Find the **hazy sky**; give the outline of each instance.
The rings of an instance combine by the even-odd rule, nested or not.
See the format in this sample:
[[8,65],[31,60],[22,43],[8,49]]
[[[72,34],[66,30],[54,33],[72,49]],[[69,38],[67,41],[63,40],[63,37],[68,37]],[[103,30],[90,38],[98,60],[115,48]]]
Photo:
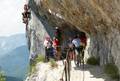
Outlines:
[[22,17],[21,12],[23,12],[23,6],[26,1],[27,0],[0,0],[0,36],[7,36],[12,35],[18,33],[24,33],[25,31],[25,26],[22,22]]

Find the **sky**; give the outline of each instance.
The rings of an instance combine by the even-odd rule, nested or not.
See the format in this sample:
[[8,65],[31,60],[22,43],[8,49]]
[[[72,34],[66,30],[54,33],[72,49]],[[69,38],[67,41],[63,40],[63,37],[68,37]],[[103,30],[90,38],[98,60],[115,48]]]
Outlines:
[[23,12],[23,7],[26,2],[26,0],[0,0],[0,36],[8,36],[21,33],[25,33],[25,26],[22,22],[22,17],[21,13]]

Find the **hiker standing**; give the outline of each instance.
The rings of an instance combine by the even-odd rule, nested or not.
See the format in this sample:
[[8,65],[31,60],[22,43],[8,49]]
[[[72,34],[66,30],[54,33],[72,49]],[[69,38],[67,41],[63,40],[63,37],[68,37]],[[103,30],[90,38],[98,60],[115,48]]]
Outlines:
[[61,31],[57,26],[55,29],[55,34],[54,34],[57,39],[58,39],[60,45],[62,42],[62,35]]
[[55,36],[53,39],[53,46],[56,51],[56,60],[60,60],[61,55],[60,52],[60,46],[59,41]]
[[44,42],[45,50],[45,61],[49,61],[50,53],[52,46],[52,42],[50,38],[48,37],[46,37]]
[[26,30],[28,30],[27,26],[28,24],[29,19],[31,18],[30,14],[31,14],[29,5],[27,4],[25,4],[24,7],[24,12],[22,14],[23,18],[22,16],[23,23],[27,24],[26,25]]

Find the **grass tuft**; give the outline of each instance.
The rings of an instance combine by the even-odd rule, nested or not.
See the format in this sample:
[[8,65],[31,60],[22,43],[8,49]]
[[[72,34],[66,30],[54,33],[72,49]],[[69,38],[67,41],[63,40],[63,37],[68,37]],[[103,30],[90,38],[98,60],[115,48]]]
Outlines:
[[58,67],[58,65],[54,59],[50,59],[50,64],[52,68]]
[[45,60],[45,59],[44,55],[38,54],[38,56],[33,60],[31,60],[30,66],[29,70],[30,69],[29,75],[30,75],[35,72],[36,72],[36,64],[40,62],[44,62]]
[[99,62],[99,58],[91,57],[90,56],[87,60],[87,64],[92,65],[99,65],[100,63]]
[[44,62],[45,60],[45,56],[40,54],[35,58],[35,62],[37,63],[40,62]]

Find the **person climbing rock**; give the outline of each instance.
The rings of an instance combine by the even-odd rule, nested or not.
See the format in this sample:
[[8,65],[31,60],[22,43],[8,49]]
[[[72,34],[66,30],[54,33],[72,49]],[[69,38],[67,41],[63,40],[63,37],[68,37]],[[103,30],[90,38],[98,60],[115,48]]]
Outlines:
[[23,18],[22,16],[23,24],[24,22],[27,26],[28,24],[28,20],[29,20],[31,16],[30,17],[31,11],[30,13],[30,8],[26,3],[24,6],[24,12],[22,14]]
[[24,5],[24,10],[27,11],[30,9],[29,5],[27,4]]
[[23,17],[22,20],[23,18],[23,23],[28,24],[28,20],[26,12],[24,12],[23,14],[22,12]]

